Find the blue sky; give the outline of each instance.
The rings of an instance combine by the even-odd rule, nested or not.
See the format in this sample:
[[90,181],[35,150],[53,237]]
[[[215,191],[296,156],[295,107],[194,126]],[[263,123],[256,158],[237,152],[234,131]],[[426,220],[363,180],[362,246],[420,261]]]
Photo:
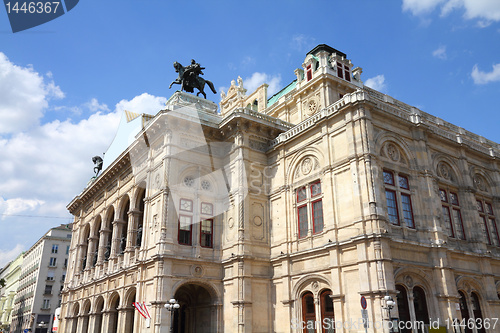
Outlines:
[[[0,267],[37,241],[50,227],[72,221],[64,206],[83,189],[93,173],[92,156],[102,154],[111,142],[122,111],[156,113],[175,90],[167,87],[177,77],[171,64],[176,60],[187,66],[192,58],[205,67],[205,78],[212,81],[217,89],[229,87],[231,80],[241,76],[247,89],[251,90],[265,81],[270,85],[271,94],[295,79],[294,70],[301,66],[306,53],[318,44],[327,44],[345,53],[354,65],[363,68],[362,80],[367,84],[402,101],[496,142],[500,142],[500,3],[496,0],[308,1],[197,1],[186,3],[157,0],[138,0],[106,1],[85,0],[80,2],[73,10],[57,19],[29,30],[12,34],[5,9],[0,7],[0,215]],[[208,98],[218,103],[221,97],[208,92]]]

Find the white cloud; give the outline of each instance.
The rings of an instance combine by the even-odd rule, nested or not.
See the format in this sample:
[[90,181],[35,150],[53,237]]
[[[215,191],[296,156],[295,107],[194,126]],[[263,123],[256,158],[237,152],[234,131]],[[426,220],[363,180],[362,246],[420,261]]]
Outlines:
[[5,219],[7,215],[12,215],[27,211],[27,210],[32,211],[41,205],[44,204],[44,200],[32,199],[28,199],[16,198],[5,200],[0,197],[0,209],[3,213],[2,219]]
[[269,85],[268,90],[268,96],[271,96],[277,92],[281,89],[281,75],[277,75],[275,76],[264,73],[254,72],[251,77],[244,80],[244,86],[247,90],[247,94],[253,93],[258,87],[264,83],[266,83]]
[[479,70],[477,65],[474,65],[471,74],[475,84],[486,84],[490,82],[500,81],[500,63],[492,66],[493,68],[491,72],[484,72],[480,70]]
[[463,15],[465,19],[477,19],[479,27],[486,27],[493,21],[500,21],[500,1],[496,0],[404,0],[402,5],[403,11],[409,11],[414,15],[418,16],[428,14],[433,11],[439,6],[441,10],[441,16],[445,16],[454,10],[464,9],[464,13]]
[[100,104],[96,98],[92,98],[89,102],[85,103],[85,106],[92,112],[108,112],[110,111],[107,105],[105,104]]
[[299,35],[294,35],[291,42],[293,48],[301,52],[307,52],[311,50],[315,45],[315,38],[302,34],[297,34]]
[[50,74],[45,78],[33,70],[32,66],[24,67],[17,66],[10,61],[4,53],[0,52],[0,120],[0,134],[5,133],[14,133],[28,129],[38,124],[40,118],[42,117],[48,106],[48,101],[53,98],[63,98],[64,94],[61,90],[52,80]]
[[374,77],[367,79],[364,84],[369,87],[376,90],[384,93],[387,87],[385,83],[385,76],[383,75],[378,75]]
[[402,5],[403,11],[409,11],[414,15],[419,15],[426,14],[433,11],[437,6],[445,0],[403,0],[403,4]]
[[439,59],[443,60],[447,59],[446,48],[446,46],[440,46],[440,47],[433,51],[432,54],[435,57]]
[[11,261],[15,259],[23,250],[23,245],[19,244],[17,244],[14,248],[5,251],[0,249],[0,268],[2,268]]
[[126,100],[122,100],[116,104],[115,111],[120,113],[126,110],[129,111],[140,114],[144,113],[152,115],[156,115],[156,113],[163,109],[165,109],[165,105],[168,100],[164,97],[158,97],[151,95],[147,93],[144,93],[135,97],[130,101]]

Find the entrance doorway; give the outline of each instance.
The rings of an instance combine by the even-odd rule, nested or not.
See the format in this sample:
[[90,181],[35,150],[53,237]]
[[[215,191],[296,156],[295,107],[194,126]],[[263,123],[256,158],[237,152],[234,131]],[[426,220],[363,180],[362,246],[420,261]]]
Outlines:
[[173,324],[175,333],[215,333],[217,330],[217,309],[213,298],[207,289],[201,285],[193,284],[186,284],[179,288],[175,294],[174,298],[178,301],[181,307],[174,314]]

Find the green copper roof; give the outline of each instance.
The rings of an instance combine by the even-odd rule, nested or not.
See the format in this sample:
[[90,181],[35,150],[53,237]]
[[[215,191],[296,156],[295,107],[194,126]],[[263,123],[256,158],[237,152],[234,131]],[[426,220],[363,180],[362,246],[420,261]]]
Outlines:
[[278,92],[269,98],[267,102],[267,107],[269,107],[278,101],[280,97],[284,96],[285,95],[291,91],[295,89],[297,81],[298,80],[295,80]]

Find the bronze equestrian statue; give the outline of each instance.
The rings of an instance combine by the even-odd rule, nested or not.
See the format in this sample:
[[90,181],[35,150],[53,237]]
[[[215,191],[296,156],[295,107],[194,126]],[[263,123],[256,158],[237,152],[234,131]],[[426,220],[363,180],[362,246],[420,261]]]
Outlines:
[[177,79],[170,84],[169,89],[171,88],[173,84],[180,84],[183,91],[194,93],[194,88],[198,89],[197,97],[201,93],[206,100],[206,95],[204,91],[205,82],[209,87],[215,95],[217,93],[212,82],[208,80],[206,80],[199,76],[205,74],[201,71],[206,68],[200,66],[200,64],[195,62],[193,58],[190,65],[185,67],[179,63],[175,61],[173,65],[175,70],[179,75]]

